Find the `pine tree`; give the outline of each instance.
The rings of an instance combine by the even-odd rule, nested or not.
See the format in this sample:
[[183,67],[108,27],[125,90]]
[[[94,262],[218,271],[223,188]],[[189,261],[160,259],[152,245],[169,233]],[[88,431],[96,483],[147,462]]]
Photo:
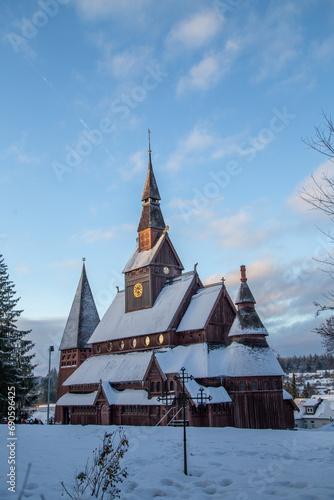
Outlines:
[[35,394],[36,383],[36,379],[33,374],[34,365],[32,365],[32,360],[35,354],[29,354],[34,345],[31,341],[25,338],[31,331],[19,331],[16,324],[23,310],[15,310],[19,298],[15,298],[16,293],[13,282],[9,280],[9,275],[2,255],[0,253],[0,416],[6,416],[7,412],[8,390],[9,387],[15,387],[16,417],[21,418],[25,413],[24,408],[31,405],[36,398]]
[[295,399],[299,396],[299,392],[297,387],[295,374],[294,372],[292,377],[291,388],[292,392],[291,394],[293,398],[294,399]]

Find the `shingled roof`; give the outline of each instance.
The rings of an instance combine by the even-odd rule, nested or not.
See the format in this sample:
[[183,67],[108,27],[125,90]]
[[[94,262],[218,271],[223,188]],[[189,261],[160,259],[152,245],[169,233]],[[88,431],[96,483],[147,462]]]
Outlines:
[[71,349],[74,348],[81,348],[86,346],[90,337],[99,323],[99,316],[90,287],[86,273],[85,264],[83,264],[81,276],[64,331],[59,350]]

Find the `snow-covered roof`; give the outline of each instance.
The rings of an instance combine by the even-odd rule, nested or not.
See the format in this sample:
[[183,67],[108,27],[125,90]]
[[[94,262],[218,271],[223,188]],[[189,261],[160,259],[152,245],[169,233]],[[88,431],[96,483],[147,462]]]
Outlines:
[[280,376],[285,375],[276,357],[270,347],[250,347],[234,342],[227,347],[222,347],[217,349],[209,350],[206,344],[202,343],[185,346],[179,346],[155,353],[156,359],[164,373],[178,373],[182,367],[186,368],[187,372],[197,378],[229,376],[227,377],[248,376]]
[[94,404],[97,393],[97,391],[94,391],[90,393],[69,393],[69,392],[65,394],[61,397],[59,399],[57,402],[57,406],[90,406]]
[[152,355],[152,351],[144,351],[140,352],[119,354],[108,354],[96,356],[92,356],[85,360],[69,378],[65,381],[63,385],[90,384],[99,383],[100,380],[114,382],[141,381],[145,374]]
[[306,406],[311,407],[309,406],[314,407],[318,405],[319,405],[320,402],[319,399],[311,398],[310,399],[306,399],[303,403],[303,406],[306,407]]
[[[200,397],[201,391],[199,390],[203,387],[204,391],[203,395],[207,396],[211,396],[212,399],[210,401],[206,400],[206,403],[212,403],[232,402],[232,400],[228,394],[224,387],[204,387],[198,384],[195,380],[190,380],[185,383],[186,388],[191,397],[195,398]],[[197,407],[200,403],[200,400],[194,399],[194,402]]]
[[283,394],[283,399],[286,400],[292,400],[293,398],[291,394],[289,393],[284,389],[282,390]]
[[[251,376],[281,376],[285,375],[276,357],[270,347],[251,347],[233,341],[224,351],[222,358],[224,366],[224,372],[226,376],[236,377]],[[216,351],[212,351],[212,355],[215,355]],[[217,358],[216,362],[220,360],[216,354]]]
[[[299,419],[311,419],[313,420],[318,418],[323,419],[334,420],[334,397],[330,398],[326,398],[319,401],[318,398],[312,398],[305,400],[301,400],[298,405],[299,409],[303,410],[299,413]],[[316,407],[314,413],[315,414],[307,414],[307,407]]]
[[215,304],[219,294],[222,288],[222,284],[209,286],[199,289],[196,294],[194,294],[186,311],[176,331],[179,332],[193,330],[204,329],[211,312]]
[[113,340],[120,338],[144,335],[152,333],[168,331],[175,315],[182,301],[192,284],[195,277],[194,273],[191,272],[167,281],[157,298],[152,308],[129,312],[125,313],[125,292],[119,292],[92,335],[88,342],[92,343]]
[[248,285],[246,281],[242,281],[239,288],[235,302],[235,304],[246,303],[251,303],[255,304],[256,302]]
[[228,336],[231,337],[237,336],[252,335],[257,335],[268,336],[268,332],[262,323],[256,311],[253,307],[245,307],[238,310],[233,322]]
[[152,248],[148,250],[144,250],[139,253],[139,245],[137,244],[135,249],[122,272],[125,273],[150,265],[149,264],[153,261],[163,242],[166,237],[166,233],[163,233],[158,239]]
[[148,392],[143,389],[127,389],[120,391],[115,389],[110,386],[109,382],[104,382],[102,385],[109,404],[116,405],[161,405],[164,403],[158,401],[156,397],[148,398]]

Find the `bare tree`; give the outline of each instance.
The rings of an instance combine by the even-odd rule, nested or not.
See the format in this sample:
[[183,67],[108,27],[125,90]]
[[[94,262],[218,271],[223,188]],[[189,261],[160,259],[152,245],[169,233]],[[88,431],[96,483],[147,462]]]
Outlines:
[[[319,182],[313,175],[313,188],[309,190],[304,189],[300,196],[304,200],[314,209],[322,211],[334,223],[334,178],[327,173],[323,172]],[[325,156],[330,160],[334,162],[334,124],[331,115],[322,110],[323,123],[319,126],[315,128],[315,139],[303,139],[306,145]],[[313,331],[321,335],[323,340],[323,344],[326,348],[327,352],[334,352],[334,315],[322,322],[321,326]],[[322,264],[322,270],[328,274],[334,280],[334,257],[329,251],[326,258],[321,260],[315,259]],[[323,305],[315,303],[318,309],[317,315],[323,311],[334,310],[334,293],[330,292],[324,295],[329,304]],[[330,241],[334,243],[334,233],[321,231],[328,237]]]

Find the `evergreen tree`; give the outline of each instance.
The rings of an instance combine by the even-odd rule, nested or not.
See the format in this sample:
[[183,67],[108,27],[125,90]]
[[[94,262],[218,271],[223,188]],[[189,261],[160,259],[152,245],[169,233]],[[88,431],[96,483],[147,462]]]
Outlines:
[[296,382],[295,373],[293,373],[291,385],[291,394],[294,400],[295,399],[299,396],[299,393]]
[[31,332],[19,330],[16,324],[23,310],[15,310],[19,298],[15,298],[16,293],[13,282],[9,280],[7,268],[2,255],[0,253],[0,416],[7,416],[8,387],[15,387],[15,392],[16,414],[19,419],[25,414],[24,407],[30,406],[35,400],[36,379],[33,374],[34,365],[32,365],[32,360],[35,354],[29,354],[34,345],[31,341],[24,338]]
[[[39,392],[38,399],[38,403],[42,404],[46,404],[48,399],[48,375],[41,378],[39,383],[38,392]],[[58,380],[58,376],[57,369],[53,368],[50,372],[50,403],[56,403],[57,384]]]

